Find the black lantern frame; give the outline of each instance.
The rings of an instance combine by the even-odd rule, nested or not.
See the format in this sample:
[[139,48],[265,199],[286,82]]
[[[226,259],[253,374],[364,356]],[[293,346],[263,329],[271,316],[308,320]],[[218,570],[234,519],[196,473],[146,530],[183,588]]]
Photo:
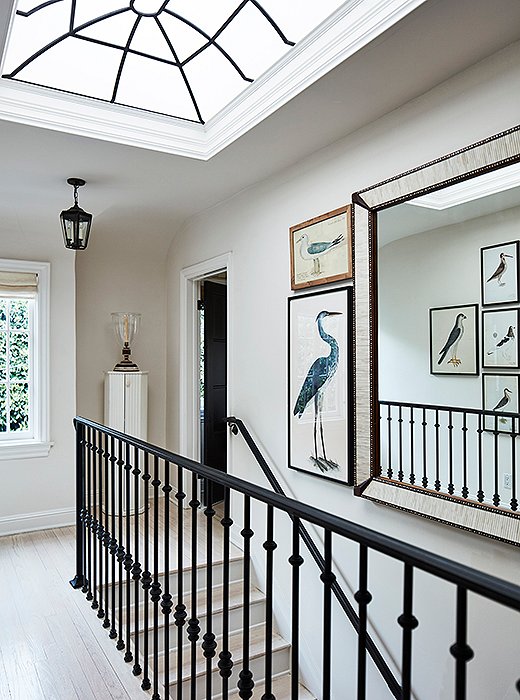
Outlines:
[[85,180],[78,178],[68,178],[66,182],[74,187],[74,205],[70,208],[61,212],[60,218],[65,247],[69,249],[79,250],[86,249],[88,243],[92,221],[92,215],[84,211],[78,204],[78,188],[85,185]]

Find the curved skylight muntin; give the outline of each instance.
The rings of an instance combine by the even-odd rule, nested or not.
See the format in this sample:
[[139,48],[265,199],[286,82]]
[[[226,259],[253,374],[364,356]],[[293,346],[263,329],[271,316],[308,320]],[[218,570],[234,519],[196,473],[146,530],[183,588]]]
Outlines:
[[254,80],[271,68],[294,45],[344,3],[337,0],[323,0],[319,3],[291,0],[107,0],[18,0],[3,64],[3,77],[196,122],[204,123],[224,108]]

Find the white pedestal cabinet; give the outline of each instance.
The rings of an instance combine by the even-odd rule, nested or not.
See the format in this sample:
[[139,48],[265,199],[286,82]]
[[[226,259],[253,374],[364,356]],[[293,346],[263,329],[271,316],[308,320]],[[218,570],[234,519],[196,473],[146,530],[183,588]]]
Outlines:
[[[105,373],[104,412],[104,422],[106,426],[126,434],[147,441],[148,372],[127,372],[109,371]],[[123,471],[116,478],[116,483],[110,487],[115,489],[114,494],[116,507],[115,515],[133,515],[135,511],[135,485],[134,476],[131,477],[129,493],[129,500],[130,508],[127,513],[126,478]],[[140,481],[138,513],[142,513],[144,509],[144,482]],[[121,513],[119,508],[120,496],[121,496]]]
[[129,372],[107,371],[105,375],[104,421],[107,426],[119,431],[146,441],[147,437],[148,378],[148,372]]

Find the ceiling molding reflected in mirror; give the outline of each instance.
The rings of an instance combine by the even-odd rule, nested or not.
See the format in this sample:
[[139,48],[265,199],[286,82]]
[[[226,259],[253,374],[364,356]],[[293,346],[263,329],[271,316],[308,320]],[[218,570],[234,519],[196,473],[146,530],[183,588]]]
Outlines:
[[520,367],[517,341],[519,310],[520,251],[518,222],[520,215],[520,126],[509,130],[354,194],[355,380],[355,472],[356,494],[380,503],[513,544],[520,545]]

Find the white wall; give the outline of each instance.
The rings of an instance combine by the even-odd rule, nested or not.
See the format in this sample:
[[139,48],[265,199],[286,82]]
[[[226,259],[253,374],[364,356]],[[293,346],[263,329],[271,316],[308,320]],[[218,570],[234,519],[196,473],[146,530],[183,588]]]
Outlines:
[[[286,312],[290,288],[288,227],[348,203],[352,192],[514,125],[518,120],[518,96],[520,88],[520,46],[515,46],[444,84],[429,93],[271,179],[192,219],[173,242],[168,259],[168,355],[167,440],[174,450],[179,443],[179,341],[179,276],[182,268],[231,250],[233,255],[233,278],[230,290],[230,413],[242,418],[256,433],[269,462],[277,467],[289,493],[306,502],[401,539],[517,582],[520,578],[514,550],[507,546],[353,497],[351,489],[287,469],[286,407],[287,335]],[[453,592],[447,587],[421,587],[419,635],[422,647],[416,646],[417,696],[422,700],[447,697],[452,686],[453,665],[446,648],[453,640],[452,618],[443,616],[452,608]],[[469,696],[473,700],[514,697],[511,689],[520,650],[513,625],[497,613],[492,626],[500,635],[479,628],[478,642],[480,659],[493,657],[499,665],[493,674],[486,673],[486,664],[473,663]],[[399,629],[394,622],[401,609],[400,567],[383,565],[379,556],[371,557],[372,618],[392,654],[399,659]],[[353,636],[338,623],[333,627],[337,667],[334,676],[336,698],[355,697],[350,681],[355,663]],[[304,589],[311,597],[305,599],[300,629],[309,639],[304,671],[311,685],[319,683],[313,659],[320,660],[318,627],[312,613],[320,585],[306,580]],[[258,467],[238,438],[232,438],[230,471],[248,480],[263,483]],[[357,565],[352,547],[336,545],[337,560],[354,588]],[[431,646],[444,642],[444,650],[432,666]],[[387,697],[375,679],[370,700]],[[489,611],[483,606],[472,620],[489,620]],[[280,584],[286,601],[291,598],[284,580]]]
[[135,215],[127,228],[120,230],[126,218],[123,212],[117,229],[104,223],[102,217],[94,223],[88,248],[77,255],[77,377],[78,415],[103,423],[103,391],[104,373],[112,368],[121,358],[121,349],[117,343],[112,324],[111,311],[134,311],[142,314],[140,330],[131,348],[132,358],[142,371],[149,371],[148,418],[148,441],[158,445],[165,445],[165,400],[166,388],[165,375],[166,353],[166,270],[165,260],[167,245],[161,236],[146,236],[147,221],[143,219],[142,227],[136,226]]
[[73,420],[75,413],[75,332],[74,253],[65,249],[57,224],[54,231],[47,229],[45,223],[35,222],[34,230],[23,230],[17,221],[5,219],[2,223],[1,244],[1,257],[50,262],[50,438],[54,443],[48,457],[19,460],[0,460],[0,534],[16,531],[58,526],[75,522],[75,460]]

